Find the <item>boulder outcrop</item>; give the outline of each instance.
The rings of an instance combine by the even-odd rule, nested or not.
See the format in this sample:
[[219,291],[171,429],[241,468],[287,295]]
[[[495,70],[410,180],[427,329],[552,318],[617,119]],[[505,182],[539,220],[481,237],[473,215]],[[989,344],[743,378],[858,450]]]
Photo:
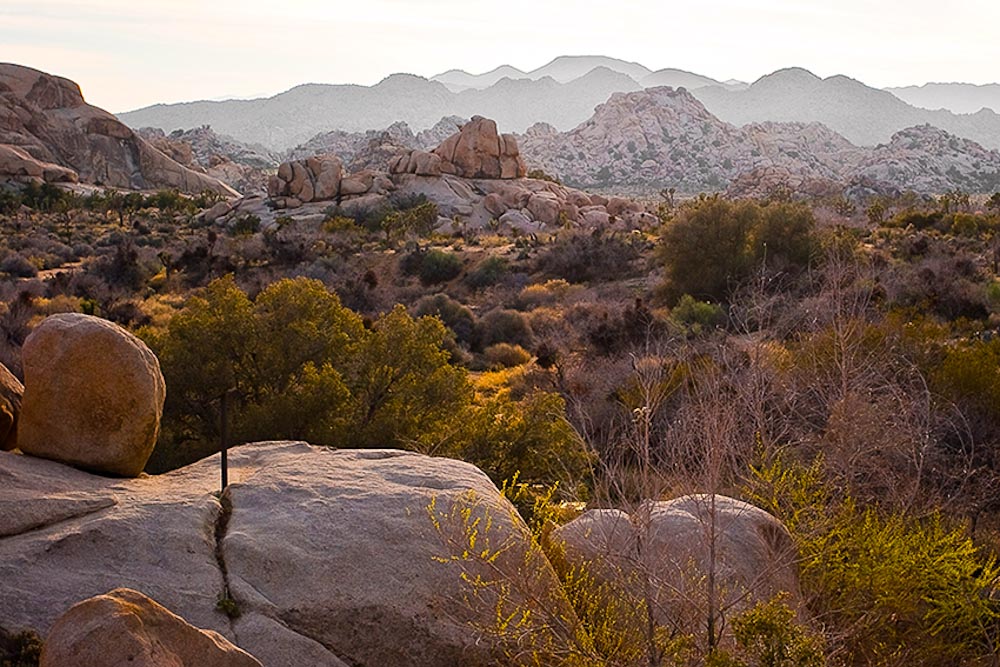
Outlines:
[[7,451],[14,449],[17,445],[17,427],[20,414],[24,388],[22,384],[4,365],[0,364],[0,450]]
[[622,595],[648,603],[658,624],[687,633],[703,633],[709,608],[708,576],[711,571],[715,578],[715,607],[722,618],[729,618],[782,592],[788,593],[790,606],[799,609],[801,604],[795,560],[796,550],[788,532],[772,515],[744,502],[723,496],[712,496],[690,495],[667,501],[647,502],[631,515],[618,510],[591,510],[552,532],[552,542],[561,546],[567,566],[587,569],[597,582],[610,584]]
[[133,667],[261,667],[261,663],[214,631],[198,629],[142,593],[126,588],[120,588],[78,603],[57,619],[45,640],[39,667],[119,667],[126,665]]
[[[246,445],[229,451],[230,485],[218,500],[218,456],[166,474],[132,479],[102,478],[47,460],[0,451],[0,475],[6,482],[0,498],[0,626],[11,630],[32,629],[44,635],[63,611],[76,602],[120,586],[142,591],[196,627],[215,630],[270,667],[411,664],[437,666],[493,664],[497,656],[471,632],[467,621],[492,622],[495,608],[471,609],[465,603],[464,567],[447,541],[454,529],[461,541],[463,526],[443,518],[436,529],[429,509],[471,508],[474,516],[491,516],[493,528],[481,534],[479,544],[510,545],[500,562],[513,567],[524,566],[528,541],[526,529],[486,475],[467,463],[392,450],[339,451],[288,442]],[[539,592],[566,606],[567,619],[573,617],[553,571],[543,559],[538,571]],[[231,600],[232,619],[216,607],[219,599]],[[531,605],[514,593],[513,603]]]
[[109,113],[86,103],[78,85],[71,81],[18,65],[0,64],[0,179],[35,180],[49,182],[80,182],[113,187],[137,189],[173,188],[194,194],[206,190],[229,196],[238,194],[220,181],[182,166],[156,149]]
[[429,154],[418,150],[390,161],[389,173],[407,173],[432,176],[446,174],[472,179],[512,179],[523,178],[527,173],[526,165],[520,155],[516,138],[510,134],[499,135],[495,121],[476,115],[456,133],[447,138]]
[[75,313],[64,313],[51,316],[38,325],[25,341],[22,352],[25,381],[24,396],[17,434],[18,447],[26,453],[55,460],[93,471],[124,476],[135,476],[141,473],[155,445],[165,396],[165,385],[156,357],[143,342],[117,325],[96,317]]

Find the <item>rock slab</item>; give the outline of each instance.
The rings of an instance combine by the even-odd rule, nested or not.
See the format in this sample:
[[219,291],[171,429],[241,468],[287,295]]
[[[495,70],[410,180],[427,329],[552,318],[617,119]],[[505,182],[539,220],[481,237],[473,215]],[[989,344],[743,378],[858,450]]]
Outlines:
[[[141,590],[196,627],[216,630],[269,667],[372,667],[403,664],[436,667],[493,665],[499,657],[488,642],[480,642],[468,623],[489,624],[496,618],[493,605],[472,609],[464,602],[468,589],[447,537],[462,528],[443,518],[436,530],[429,508],[471,508],[475,516],[490,515],[494,532],[480,531],[495,546],[510,545],[504,556],[515,572],[522,572],[529,543],[527,530],[485,474],[467,463],[392,450],[336,450],[289,442],[247,444],[229,451],[230,487],[218,500],[218,455],[164,475],[127,479],[94,476],[56,462],[0,451],[0,628],[47,633],[60,613],[76,602],[121,586]],[[538,594],[564,606],[564,618],[575,618],[547,560],[535,571]],[[219,611],[215,603],[225,595],[240,613],[234,620]],[[531,604],[514,594],[513,603]]]

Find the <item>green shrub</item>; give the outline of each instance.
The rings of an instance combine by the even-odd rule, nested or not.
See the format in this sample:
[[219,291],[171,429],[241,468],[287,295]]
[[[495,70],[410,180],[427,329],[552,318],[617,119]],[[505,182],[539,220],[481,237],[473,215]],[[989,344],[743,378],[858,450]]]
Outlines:
[[484,348],[499,343],[508,343],[530,349],[534,338],[533,333],[526,317],[518,311],[497,309],[489,312],[480,319],[479,327],[479,341]]
[[717,304],[697,300],[686,293],[670,311],[671,317],[678,325],[699,331],[720,326],[725,323],[726,317],[724,309]]
[[261,219],[257,216],[249,213],[238,217],[231,223],[230,230],[231,234],[235,236],[250,236],[260,231],[261,225]]
[[446,348],[447,331],[437,318],[411,318],[400,305],[367,326],[318,281],[301,278],[281,280],[269,286],[252,301],[229,277],[213,281],[201,296],[191,298],[183,310],[173,317],[165,331],[140,331],[158,356],[169,391],[164,410],[162,434],[148,467],[155,472],[173,468],[218,451],[220,397],[230,393],[232,436],[234,442],[287,439],[348,447],[409,447],[440,436],[467,404],[471,396],[465,370],[451,366]]
[[490,256],[479,263],[465,278],[465,283],[474,289],[478,289],[491,286],[500,282],[507,274],[509,270],[509,263],[505,258],[497,256]]
[[488,367],[498,369],[515,367],[526,364],[531,361],[532,355],[522,347],[518,345],[513,345],[506,343],[499,343],[487,347],[483,352],[483,357]]
[[477,338],[476,319],[471,310],[460,302],[445,294],[441,293],[422,297],[414,306],[414,312],[417,317],[436,316],[454,333],[458,341],[470,347],[474,345]]
[[462,261],[456,254],[435,249],[422,254],[418,274],[421,282],[426,285],[433,285],[452,280],[462,273]]
[[674,304],[686,293],[700,300],[723,302],[762,265],[772,272],[795,272],[807,267],[819,248],[811,209],[803,205],[784,202],[772,202],[764,205],[750,201],[728,201],[717,196],[703,197],[682,208],[679,214],[665,226],[657,256],[664,269],[665,279],[659,291],[668,303]]
[[834,650],[842,655],[845,664],[950,666],[989,655],[994,652],[992,632],[1000,616],[991,598],[1000,574],[995,558],[983,554],[959,527],[950,527],[942,516],[933,515],[919,518],[859,505],[826,485],[822,459],[807,467],[777,459],[753,467],[754,479],[750,494],[753,501],[785,523],[799,549],[802,587],[814,616],[824,619]]

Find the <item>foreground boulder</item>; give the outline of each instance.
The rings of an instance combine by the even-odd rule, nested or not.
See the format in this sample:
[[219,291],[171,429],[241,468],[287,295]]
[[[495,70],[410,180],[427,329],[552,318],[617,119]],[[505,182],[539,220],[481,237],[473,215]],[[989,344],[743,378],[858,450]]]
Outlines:
[[[77,601],[120,586],[142,590],[193,625],[217,631],[259,659],[266,667],[420,665],[428,667],[493,664],[498,655],[469,628],[469,623],[490,624],[496,618],[493,606],[468,607],[462,563],[451,560],[450,534],[462,538],[462,527],[442,518],[437,530],[428,513],[432,503],[445,515],[453,508],[471,507],[474,516],[490,515],[494,526],[479,544],[510,544],[503,561],[513,569],[524,566],[529,542],[525,528],[488,478],[477,468],[462,462],[391,450],[336,451],[297,443],[259,443],[230,450],[230,487],[218,500],[218,456],[167,474],[133,479],[97,477],[47,460],[0,452],[0,477],[8,484],[0,498],[0,578],[0,627],[48,632],[59,613]],[[574,618],[548,562],[538,562],[533,596],[551,601],[567,619]],[[511,602],[531,605],[515,591]]]
[[67,463],[87,470],[124,476],[135,476],[142,472],[156,442],[165,394],[165,385],[156,357],[143,342],[117,325],[96,317],[75,313],[52,315],[42,322],[25,341],[22,352],[25,381],[24,397],[17,438],[19,448],[26,453]]
[[133,667],[262,667],[260,662],[215,632],[200,630],[141,593],[123,587],[76,604],[56,621],[45,640],[39,667],[120,667],[127,664]]
[[4,365],[0,364],[0,450],[7,451],[14,449],[17,445],[17,426],[20,413],[24,386]]
[[70,80],[18,65],[0,63],[0,180],[31,180],[51,182],[80,182],[113,187],[137,189],[175,188],[188,193],[199,193],[206,190],[232,197],[236,192],[218,180],[184,167],[149,144],[111,114],[86,103],[78,85]]
[[707,587],[710,574],[715,576],[714,604],[718,614],[716,628],[720,631],[732,631],[726,619],[785,592],[793,609],[801,607],[794,547],[791,537],[779,521],[765,511],[741,501],[722,496],[712,496],[691,495],[668,501],[646,502],[631,516],[619,510],[591,510],[554,531],[551,538],[563,553],[565,567],[584,568],[599,584],[607,586],[621,600],[648,604],[658,625],[698,637],[704,635],[712,591]]

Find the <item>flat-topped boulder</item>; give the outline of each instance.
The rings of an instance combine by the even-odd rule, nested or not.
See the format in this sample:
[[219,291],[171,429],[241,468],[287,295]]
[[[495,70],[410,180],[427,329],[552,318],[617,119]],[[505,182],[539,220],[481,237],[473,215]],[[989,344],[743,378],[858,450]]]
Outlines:
[[[469,591],[461,573],[469,567],[451,558],[467,535],[460,510],[470,509],[472,518],[489,516],[492,528],[479,531],[479,545],[510,546],[496,563],[520,574],[528,561],[537,568],[533,593],[572,622],[573,613],[546,559],[528,560],[529,538],[526,527],[486,475],[468,463],[393,450],[332,450],[298,442],[248,444],[229,451],[230,485],[219,501],[218,455],[170,473],[133,479],[98,477],[54,462],[0,451],[0,478],[5,481],[0,507],[0,626],[10,631],[33,630],[44,636],[63,612],[77,602],[122,586],[145,594],[196,627],[216,631],[267,666],[372,667],[399,664],[437,667],[494,665],[499,656],[470,629],[469,622],[493,623],[495,607],[471,608],[464,602]],[[532,603],[515,590],[509,602],[531,608]],[[440,516],[437,529],[430,514]]]

